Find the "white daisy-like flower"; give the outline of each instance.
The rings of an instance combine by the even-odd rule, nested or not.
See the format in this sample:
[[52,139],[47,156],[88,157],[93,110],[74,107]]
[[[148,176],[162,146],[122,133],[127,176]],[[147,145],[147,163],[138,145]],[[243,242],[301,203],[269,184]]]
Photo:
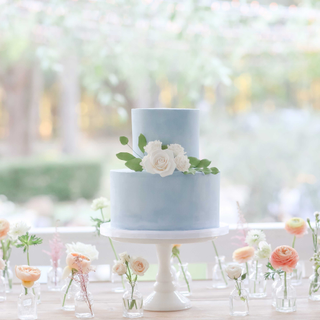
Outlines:
[[91,260],[91,261],[96,260],[98,259],[99,255],[99,253],[95,246],[89,244],[85,244],[80,242],[75,243],[73,242],[70,244],[66,244],[66,252],[67,254],[72,253],[77,253],[85,256]]
[[272,251],[270,243],[269,245],[266,241],[261,241],[258,246],[258,250],[256,252],[256,259],[268,259],[271,255]]
[[106,208],[110,205],[110,201],[107,198],[101,197],[99,198],[98,198],[94,200],[93,201],[91,207],[94,211],[100,210]]
[[25,222],[23,221],[19,221],[10,224],[10,229],[8,233],[9,238],[13,241],[17,241],[20,236],[25,235],[30,229],[32,227]]
[[261,241],[265,241],[266,240],[266,236],[264,232],[261,230],[251,230],[249,231],[248,231],[245,242],[250,246],[258,246]]
[[170,144],[169,146],[168,144],[168,149],[172,151],[175,157],[177,157],[177,156],[182,154],[183,156],[185,153],[184,149],[181,145],[177,144]]

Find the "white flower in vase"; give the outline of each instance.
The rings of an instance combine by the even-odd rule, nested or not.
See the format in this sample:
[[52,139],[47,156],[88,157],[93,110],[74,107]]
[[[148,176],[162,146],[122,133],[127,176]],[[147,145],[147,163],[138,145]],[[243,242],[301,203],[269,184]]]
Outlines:
[[91,261],[96,260],[98,259],[99,255],[99,253],[95,246],[89,244],[85,244],[80,242],[75,243],[73,242],[70,244],[66,244],[67,251],[67,254],[72,253],[77,253],[85,256],[89,258]]
[[261,242],[266,240],[266,236],[264,232],[261,230],[249,230],[247,234],[245,242],[250,246],[260,245],[258,244]]
[[130,267],[132,271],[132,273],[139,276],[143,276],[148,269],[149,268],[149,264],[148,261],[141,257],[139,257],[131,259],[130,263]]
[[94,200],[93,201],[91,207],[92,210],[96,211],[106,208],[110,205],[110,201],[107,198],[101,197],[99,198],[98,198]]
[[154,140],[156,141],[150,141],[144,148],[145,152],[149,154],[153,152],[154,151],[161,150],[162,148],[162,142],[158,140]]
[[165,149],[167,150],[158,150],[151,152],[148,156],[143,158],[142,162],[144,167],[148,173],[154,174],[158,174],[162,177],[166,177],[167,176],[172,175],[176,167],[176,164],[175,164],[173,152],[171,150]]
[[189,167],[190,169],[190,164],[189,160],[187,156],[183,154],[179,154],[179,155],[175,157],[174,162],[175,160],[176,167],[179,171],[183,172],[188,171]]
[[126,274],[127,272],[127,268],[126,264],[125,264],[121,261],[117,261],[113,267],[112,270],[112,272],[118,274],[120,276],[122,276]]
[[122,263],[129,262],[130,262],[130,258],[131,259],[128,253],[127,255],[127,252],[122,252],[124,253],[120,253],[119,256],[120,260]]
[[184,155],[185,153],[184,149],[181,145],[177,144],[171,144],[169,145],[168,146],[168,150],[171,150],[176,158],[178,156],[180,155]]
[[30,229],[32,227],[23,221],[19,221],[10,224],[10,229],[8,233],[9,238],[13,241],[19,240],[18,239],[19,237],[25,235]]
[[226,267],[225,271],[227,274],[229,278],[234,280],[239,278],[241,276],[242,272],[242,268],[239,264],[235,263],[231,263]]
[[262,259],[266,259],[270,258],[272,252],[271,245],[269,244],[265,241],[261,241],[258,246],[258,249],[255,254],[256,255],[255,259],[258,260]]

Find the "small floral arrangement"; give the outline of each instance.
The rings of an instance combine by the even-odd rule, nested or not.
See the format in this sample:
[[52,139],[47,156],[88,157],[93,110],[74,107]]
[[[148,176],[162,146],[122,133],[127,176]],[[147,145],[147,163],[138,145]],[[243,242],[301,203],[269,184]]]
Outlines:
[[294,248],[295,244],[296,238],[300,238],[304,236],[304,235],[308,233],[307,230],[307,223],[301,218],[296,217],[289,219],[285,224],[285,230],[290,234],[294,236],[293,239],[292,248]]
[[[134,155],[126,152],[117,153],[117,158],[126,162],[125,164],[128,168],[137,172],[145,170],[149,173],[154,174],[159,174],[162,178],[173,174],[176,169],[185,174],[194,174],[197,172],[201,172],[205,174],[218,174],[219,170],[215,167],[209,168],[211,161],[204,159],[201,160],[194,157],[188,157],[182,146],[178,144],[163,145],[161,141],[157,140],[148,142],[146,138],[143,134],[140,134],[138,142],[139,148],[145,157],[141,158],[138,154]],[[127,137],[121,136],[120,141],[122,145],[128,145],[132,150],[134,152],[132,148],[129,144],[129,140]]]
[[242,294],[241,281],[245,280],[247,275],[246,273],[242,273],[243,271],[240,265],[236,263],[231,263],[226,267],[225,271],[227,275],[230,279],[235,280],[235,284],[236,288],[238,291],[239,296],[242,301],[243,301],[247,300],[244,298]]
[[39,279],[41,275],[41,271],[37,268],[30,266],[24,265],[20,265],[22,266],[16,266],[15,269],[15,273],[18,279],[20,279],[25,289],[25,295],[29,294],[28,293],[28,288],[30,288],[35,284],[33,283]]
[[29,235],[28,231],[26,234],[18,237],[19,243],[15,246],[18,248],[23,248],[23,252],[27,254],[27,262],[30,267],[30,261],[29,252],[30,246],[33,246],[41,244],[43,240],[35,235]]
[[91,209],[95,211],[100,211],[101,216],[101,220],[100,218],[97,218],[91,217],[91,219],[94,223],[94,225],[96,229],[97,234],[100,235],[100,228],[101,224],[108,222],[110,222],[110,218],[106,218],[103,212],[103,210],[110,206],[110,202],[107,198],[101,197],[100,198],[94,199],[91,206]]
[[250,246],[246,246],[235,250],[233,253],[233,260],[237,262],[238,263],[245,263],[246,266],[247,276],[249,275],[249,271],[248,262],[254,257],[255,253],[255,252],[254,248]]

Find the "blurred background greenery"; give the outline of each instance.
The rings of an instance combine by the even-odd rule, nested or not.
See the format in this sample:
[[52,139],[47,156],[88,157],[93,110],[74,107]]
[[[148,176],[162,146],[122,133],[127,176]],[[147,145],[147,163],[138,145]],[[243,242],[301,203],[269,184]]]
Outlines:
[[118,142],[118,135],[131,135],[131,108],[197,108],[201,110],[201,155],[210,159],[222,171],[221,190],[221,215],[224,222],[233,223],[237,221],[236,201],[240,202],[248,222],[265,221],[281,221],[293,215],[307,217],[320,207],[320,67],[320,1],[303,0],[255,1],[91,0],[0,0],[0,192],[1,196],[0,216],[25,217],[35,226],[51,226],[57,218],[65,225],[90,225],[90,201],[97,196],[109,196],[109,170],[123,167],[114,154],[124,149]]

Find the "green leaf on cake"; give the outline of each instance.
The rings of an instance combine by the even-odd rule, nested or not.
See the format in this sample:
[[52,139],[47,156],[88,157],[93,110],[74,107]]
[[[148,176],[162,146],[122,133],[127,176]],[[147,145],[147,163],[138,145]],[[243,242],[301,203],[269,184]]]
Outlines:
[[168,149],[168,145],[162,145],[162,150],[164,150]]
[[124,164],[130,169],[136,171],[143,171],[143,169],[141,165],[140,164],[142,160],[143,159],[138,158],[134,158],[134,159],[128,161]]
[[123,145],[127,145],[129,141],[130,140],[126,137],[125,136],[121,136],[119,139],[121,144]]
[[125,152],[121,152],[117,154],[116,153],[117,158],[121,160],[127,161],[135,159],[136,157],[129,153]]
[[197,167],[200,162],[200,160],[194,157],[188,157],[189,161],[191,165],[191,166],[196,167]]
[[143,154],[144,153],[145,153],[144,147],[147,145],[147,141],[145,136],[142,134],[140,134],[138,144],[139,148]]
[[218,174],[220,172],[218,168],[214,167],[213,167],[211,168],[210,169],[212,174]]
[[204,159],[202,160],[198,163],[199,164],[195,166],[198,168],[207,168],[211,163],[212,162],[206,159]]
[[207,175],[207,174],[211,174],[212,173],[210,169],[208,168],[203,168],[202,171],[203,173]]
[[189,168],[189,170],[182,173],[186,174],[190,174],[194,175],[196,172],[197,171],[193,168]]

